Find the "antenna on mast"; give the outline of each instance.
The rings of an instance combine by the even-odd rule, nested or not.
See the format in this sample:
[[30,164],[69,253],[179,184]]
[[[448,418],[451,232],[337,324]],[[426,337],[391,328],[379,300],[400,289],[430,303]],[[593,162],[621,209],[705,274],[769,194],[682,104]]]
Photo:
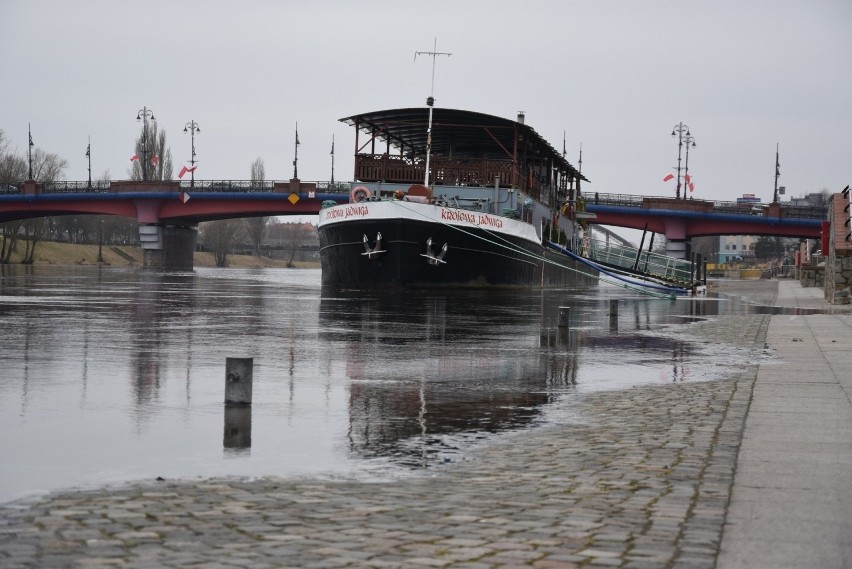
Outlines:
[[432,118],[433,114],[434,98],[434,87],[436,60],[438,55],[442,55],[451,56],[452,54],[448,52],[437,52],[437,40],[435,37],[433,47],[433,51],[415,51],[415,62],[417,55],[429,55],[433,57],[432,74],[432,78],[430,95],[427,99],[427,105],[429,109],[427,136],[426,158],[424,186],[429,186],[429,168],[431,149]]

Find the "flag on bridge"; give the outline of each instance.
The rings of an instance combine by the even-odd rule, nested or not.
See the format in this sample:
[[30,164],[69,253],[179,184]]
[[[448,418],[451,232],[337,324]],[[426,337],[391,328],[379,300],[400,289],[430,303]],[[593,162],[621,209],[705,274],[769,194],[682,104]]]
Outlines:
[[152,165],[157,166],[159,162],[159,158],[157,155],[153,155],[151,159],[151,161]]
[[670,173],[663,178],[663,180],[664,182],[674,179],[674,175]]
[[140,160],[138,155],[134,153],[130,158],[130,160],[131,162]]
[[197,167],[197,166],[188,167],[184,166],[183,166],[180,171],[178,175],[179,179],[183,179],[182,178],[186,173],[190,173],[195,171]]

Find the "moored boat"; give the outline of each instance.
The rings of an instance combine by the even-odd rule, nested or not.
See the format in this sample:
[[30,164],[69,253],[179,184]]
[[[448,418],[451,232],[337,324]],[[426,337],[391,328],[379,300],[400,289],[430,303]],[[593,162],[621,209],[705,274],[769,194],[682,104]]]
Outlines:
[[598,271],[545,244],[549,241],[567,243],[581,232],[572,215],[581,180],[589,181],[524,121],[523,113],[514,120],[468,111],[428,107],[377,111],[340,119],[356,128],[355,174],[349,203],[324,207],[319,215],[320,254],[323,284],[362,286],[485,286],[550,287],[595,283]]

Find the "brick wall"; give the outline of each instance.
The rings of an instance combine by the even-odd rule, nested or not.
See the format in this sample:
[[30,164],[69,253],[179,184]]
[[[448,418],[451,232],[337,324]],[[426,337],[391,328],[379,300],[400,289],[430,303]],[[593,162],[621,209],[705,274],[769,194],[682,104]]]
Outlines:
[[831,304],[849,304],[852,291],[852,242],[845,237],[852,229],[848,223],[850,213],[845,207],[849,202],[841,193],[833,195],[829,205],[829,219],[831,226],[829,249],[825,267],[825,297]]

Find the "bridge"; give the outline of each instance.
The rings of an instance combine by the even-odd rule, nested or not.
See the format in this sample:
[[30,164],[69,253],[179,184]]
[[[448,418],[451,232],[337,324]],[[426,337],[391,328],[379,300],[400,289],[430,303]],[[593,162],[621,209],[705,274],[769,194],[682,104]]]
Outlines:
[[589,223],[651,231],[666,236],[666,255],[679,258],[686,258],[686,242],[693,237],[731,235],[759,235],[806,238],[819,238],[826,232],[828,207],[794,206],[780,203],[762,204],[653,197],[635,195],[592,193],[586,192],[577,207],[579,211],[585,210]]
[[266,181],[106,181],[92,182],[66,181],[43,183],[29,181],[18,184],[0,183],[0,222],[47,216],[78,215],[114,215],[135,218],[140,224],[140,242],[143,252],[145,267],[167,270],[191,270],[198,222],[238,217],[304,215],[317,214],[325,201],[349,202],[349,184],[336,184],[329,182],[303,182],[295,178],[286,182]]
[[[140,224],[140,242],[145,255],[144,266],[167,270],[191,270],[197,223],[233,217],[307,215],[318,213],[324,201],[347,202],[349,198],[349,183],[291,181],[102,181],[94,182],[66,181],[43,183],[29,181],[18,184],[0,183],[0,222],[37,217],[86,214],[123,216],[137,219]],[[646,230],[665,235],[667,242],[667,256],[686,259],[686,241],[693,237],[712,235],[765,235],[810,238],[819,238],[827,222],[827,208],[794,206],[778,203],[760,206],[740,203],[585,192],[579,200],[577,216],[595,224]]]

